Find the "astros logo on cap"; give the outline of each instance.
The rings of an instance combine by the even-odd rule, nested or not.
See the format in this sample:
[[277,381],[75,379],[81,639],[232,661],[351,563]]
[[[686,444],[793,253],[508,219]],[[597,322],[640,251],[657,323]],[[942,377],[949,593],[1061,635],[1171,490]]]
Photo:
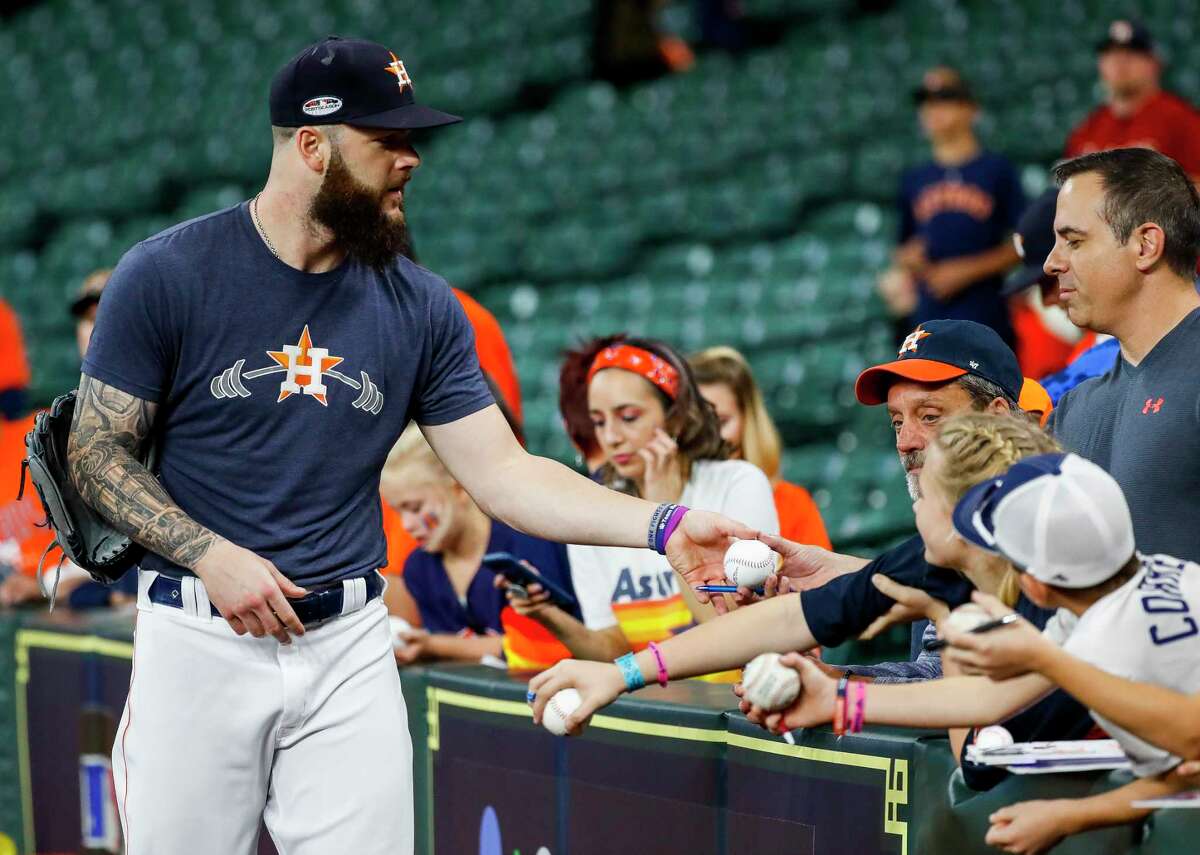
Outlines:
[[907,336],[897,354],[902,356],[907,352],[916,352],[919,341],[930,334],[919,327]]
[[395,54],[389,51],[392,61],[385,68],[386,71],[396,76],[398,80],[398,86],[402,91],[406,86],[413,87],[412,81],[405,68],[403,62],[398,59]]

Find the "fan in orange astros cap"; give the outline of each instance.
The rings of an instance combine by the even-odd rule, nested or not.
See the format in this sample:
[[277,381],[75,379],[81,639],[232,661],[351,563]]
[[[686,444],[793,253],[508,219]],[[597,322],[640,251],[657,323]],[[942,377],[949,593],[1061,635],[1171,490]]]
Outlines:
[[1015,355],[994,330],[982,324],[965,320],[935,320],[922,323],[906,337],[899,350],[897,360],[866,369],[858,377],[855,386],[856,397],[862,404],[875,405],[886,403],[888,389],[895,380],[904,379],[922,383],[944,383],[971,373],[998,385],[1013,402],[1019,401],[1024,380]]

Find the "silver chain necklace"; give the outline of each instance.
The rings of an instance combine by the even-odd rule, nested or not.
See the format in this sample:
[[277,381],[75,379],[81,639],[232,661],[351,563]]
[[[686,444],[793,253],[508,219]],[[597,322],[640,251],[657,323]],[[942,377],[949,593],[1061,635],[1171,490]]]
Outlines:
[[260,235],[274,256],[278,259],[280,258],[279,254],[265,230],[259,217],[258,210],[258,203],[261,192],[254,197],[251,207],[254,223]]

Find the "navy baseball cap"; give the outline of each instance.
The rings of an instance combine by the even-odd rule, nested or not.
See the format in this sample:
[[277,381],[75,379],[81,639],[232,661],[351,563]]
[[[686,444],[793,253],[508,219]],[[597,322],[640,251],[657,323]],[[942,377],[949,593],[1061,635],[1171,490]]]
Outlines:
[[1149,30],[1139,21],[1132,19],[1117,19],[1110,24],[1104,40],[1098,43],[1096,49],[1099,54],[1111,49],[1124,49],[1154,55],[1155,51],[1155,43]]
[[958,501],[951,515],[955,531],[972,545],[1005,557],[1021,570],[1046,583],[1068,588],[1085,588],[1105,581],[1117,573],[1135,553],[1132,518],[1123,492],[1113,477],[1094,463],[1071,453],[1050,453],[1023,458],[1002,475],[974,486]]
[[1036,199],[1028,206],[1018,222],[1013,240],[1023,263],[1005,282],[1001,290],[1001,296],[1007,297],[1018,293],[1038,283],[1046,276],[1043,266],[1055,243],[1054,223],[1058,188],[1051,188]]
[[330,36],[301,51],[278,71],[272,81],[270,93],[271,125],[281,127],[341,124],[372,128],[405,129],[429,128],[460,122],[461,118],[416,103],[412,79],[402,61],[385,46],[369,41]]
[[913,93],[914,104],[920,105],[928,101],[951,101],[975,103],[975,99],[968,84],[957,70],[944,66],[929,69],[923,76],[921,85]]
[[898,379],[927,383],[942,383],[970,374],[982,377],[998,385],[1016,402],[1019,398],[1024,379],[1015,354],[993,329],[977,322],[962,320],[933,320],[921,324],[905,339],[899,350],[897,360],[868,368],[859,375],[855,384],[855,395],[865,406],[886,403],[888,388]]

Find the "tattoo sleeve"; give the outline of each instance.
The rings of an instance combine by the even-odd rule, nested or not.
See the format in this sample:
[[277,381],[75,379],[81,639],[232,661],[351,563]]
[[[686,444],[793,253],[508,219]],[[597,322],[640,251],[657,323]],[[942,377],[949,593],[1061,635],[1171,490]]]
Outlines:
[[192,570],[217,539],[216,535],[193,520],[171,499],[157,479],[135,456],[149,435],[157,410],[157,405],[109,386],[85,374],[81,377],[67,453],[72,478],[83,499],[117,529],[147,549]]

